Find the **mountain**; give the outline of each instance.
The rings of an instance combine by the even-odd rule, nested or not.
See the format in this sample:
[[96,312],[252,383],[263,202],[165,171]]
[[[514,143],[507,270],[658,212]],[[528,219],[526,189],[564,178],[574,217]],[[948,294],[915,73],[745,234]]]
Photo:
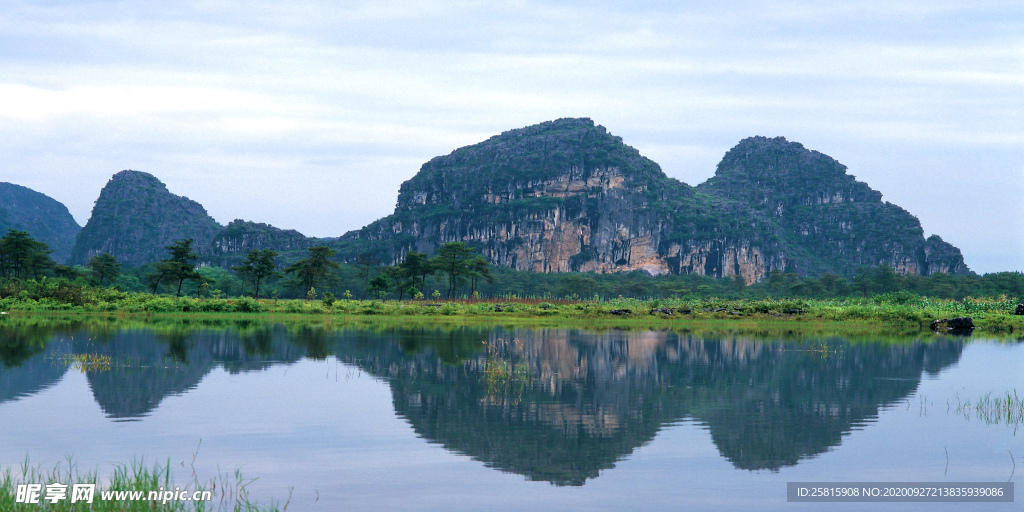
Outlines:
[[306,237],[294,230],[283,230],[266,224],[235,220],[225,227],[216,222],[199,202],[171,193],[159,179],[145,172],[126,170],[114,175],[101,191],[88,222],[78,235],[71,257],[72,263],[84,263],[97,254],[109,253],[129,267],[158,261],[167,257],[166,247],[178,240],[190,238],[194,240],[193,247],[204,263],[228,266],[235,264],[252,249],[272,249],[281,252],[303,249],[322,243],[319,239]]
[[324,240],[312,237],[307,237],[295,230],[285,230],[263,223],[258,223],[236,219],[230,223],[216,234],[209,248],[204,249],[204,254],[211,263],[227,267],[237,263],[239,257],[244,257],[250,250],[263,250],[268,249],[283,253],[291,251],[304,251],[310,247],[326,244]]
[[828,156],[782,138],[751,137],[744,140],[728,151],[718,166],[715,176],[699,186],[699,190],[746,205],[779,226],[787,243],[789,260],[806,273],[814,275],[827,271],[850,275],[858,266],[887,264],[899,272],[923,275],[939,272],[962,274],[968,272],[959,250],[934,235],[926,240],[918,219],[897,205],[882,201],[882,194],[848,174],[845,166]]
[[180,239],[193,238],[195,247],[208,246],[222,228],[200,204],[185,197],[172,194],[162,182],[148,173],[130,170],[125,170],[114,175],[102,189],[87,223],[79,233],[71,257],[72,263],[84,263],[98,254],[109,253],[127,266],[135,266],[160,260],[168,256],[165,247]]
[[413,250],[430,254],[446,242],[461,241],[478,248],[494,265],[544,272],[613,272],[641,270],[653,275],[690,273],[720,277],[740,276],[748,284],[763,280],[773,270],[793,271],[806,276],[830,272],[849,277],[860,266],[889,265],[900,272],[923,275],[939,272],[969,274],[960,251],[934,234],[926,239],[918,219],[847,173],[847,168],[830,157],[783,138],[750,137],[726,152],[713,178],[695,187],[667,177],[658,165],[588,118],[569,118],[508,131],[426,162],[417,174],[401,185],[395,213],[334,240],[313,238],[265,224],[239,220],[222,227],[195,201],[171,193],[155,176],[134,170],[115,174],[101,192],[88,223],[79,231],[70,262],[83,263],[96,254],[109,252],[130,267],[166,258],[166,245],[190,237],[203,264],[234,265],[251,249],[273,249],[293,260],[313,245],[331,244],[348,261],[366,253],[393,264]]
[[22,186],[0,181],[0,236],[12,229],[27,231],[34,239],[47,243],[53,251],[52,258],[61,263],[66,262],[69,258],[76,235],[81,228],[63,204],[46,195]]
[[335,245],[346,259],[370,252],[385,261],[398,262],[410,250],[431,253],[444,242],[463,241],[479,248],[494,264],[542,272],[586,271],[609,272],[642,270],[654,275],[690,273],[720,277],[741,276],[748,284],[762,280],[773,269],[812,275],[828,271],[847,276],[859,266],[888,264],[902,272],[926,275],[935,272],[968,273],[959,250],[935,236],[925,240],[919,220],[898,206],[881,201],[881,194],[846,173],[846,167],[829,157],[782,138],[751,137],[742,141],[725,155],[713,179],[695,188],[664,175],[659,166],[588,118],[556,120],[506,132],[431,160],[400,188],[395,213],[343,236]]

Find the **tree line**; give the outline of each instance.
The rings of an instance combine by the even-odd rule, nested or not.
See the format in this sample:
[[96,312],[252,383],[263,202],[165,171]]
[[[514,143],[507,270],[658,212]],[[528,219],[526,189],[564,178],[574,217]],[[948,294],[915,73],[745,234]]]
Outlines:
[[121,271],[121,265],[111,254],[99,254],[90,259],[84,269],[66,265],[57,264],[50,256],[53,252],[45,242],[35,240],[26,231],[11,229],[0,239],[0,278],[16,280],[31,279],[37,280],[49,276],[71,280],[87,277],[100,286],[111,283],[117,279]]
[[648,299],[691,296],[733,298],[791,297],[838,298],[903,292],[932,297],[960,299],[967,296],[1005,296],[1024,299],[1024,273],[1008,272],[961,276],[941,273],[925,276],[899,274],[889,266],[861,267],[849,278],[829,273],[806,278],[791,272],[773,271],[761,282],[749,286],[739,277],[716,278],[692,274],[653,276],[640,272],[603,274],[589,273],[541,273],[491,266],[484,256],[463,242],[444,243],[433,257],[411,250],[397,264],[388,266],[365,254],[350,264],[336,262],[334,250],[326,246],[309,248],[306,257],[288,265],[280,264],[280,255],[274,250],[251,250],[240,264],[229,269],[197,265],[199,257],[192,247],[192,240],[179,240],[166,247],[168,257],[153,264],[126,270],[111,254],[95,254],[85,266],[60,265],[52,260],[50,248],[24,231],[11,229],[0,240],[0,279],[12,282],[53,277],[92,286],[113,286],[126,291],[144,291],[212,297],[243,296],[292,298],[343,297],[347,298],[406,299],[478,297],[485,298],[519,297],[577,299],[631,297]]
[[233,296],[268,286],[280,297],[309,297],[311,292],[352,298],[396,299],[480,297],[485,298],[521,297],[530,298],[584,299],[626,297],[649,299],[691,296],[753,299],[771,297],[830,298],[862,297],[888,293],[904,292],[931,297],[961,299],[967,296],[1006,296],[1024,299],[1024,274],[1015,271],[963,276],[941,273],[924,276],[900,274],[888,266],[860,267],[848,278],[828,272],[819,276],[801,276],[796,273],[774,270],[761,282],[749,285],[739,276],[717,278],[692,274],[652,276],[642,271],[615,273],[545,273],[494,267],[472,247],[462,242],[442,244],[434,257],[415,251],[407,252],[399,263],[387,267],[369,255],[360,256],[351,264],[333,262],[334,251],[326,247],[310,248],[309,257],[286,268],[283,274],[272,263],[277,254],[272,251],[251,251],[243,265],[234,267],[233,275],[222,269],[201,269],[213,285],[226,289],[234,282]]
[[[398,299],[411,298],[424,298],[429,276],[441,275],[444,279],[447,299],[453,298],[468,285],[468,294],[472,296],[480,282],[493,280],[487,260],[464,242],[451,242],[440,247],[436,256],[429,258],[426,254],[413,251],[408,252],[400,263],[393,266],[382,266],[371,256],[365,255],[358,258],[353,266],[363,286],[356,288],[361,299],[370,294],[379,299],[393,293]],[[230,269],[240,281],[251,286],[253,296],[259,299],[261,287],[272,279],[290,276],[290,281],[285,285],[293,291],[289,295],[312,299],[316,298],[318,289],[334,298],[335,294],[325,289],[336,289],[342,281],[339,272],[343,265],[331,259],[337,254],[327,246],[308,248],[308,256],[284,268],[282,273],[276,260],[280,254],[272,250],[253,250],[248,253],[242,263]],[[205,275],[196,265],[199,256],[191,247],[193,240],[185,239],[168,246],[169,257],[153,265],[153,270],[144,275],[151,292],[156,293],[162,285],[171,287],[177,296],[181,295],[186,281],[194,282],[196,295],[217,294],[218,288],[209,288],[212,282],[215,286],[218,281]],[[350,297],[355,297],[349,288],[344,292]]]

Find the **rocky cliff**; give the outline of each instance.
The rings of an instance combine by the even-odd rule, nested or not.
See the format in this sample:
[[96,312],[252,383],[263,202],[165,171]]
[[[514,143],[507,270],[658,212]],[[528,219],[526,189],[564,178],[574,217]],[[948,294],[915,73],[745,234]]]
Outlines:
[[193,246],[203,264],[229,266],[237,263],[252,249],[270,249],[282,252],[304,249],[324,242],[319,239],[306,237],[295,230],[283,230],[267,224],[236,220],[223,227],[210,217],[202,205],[188,198],[171,193],[161,181],[148,173],[126,170],[114,175],[100,193],[89,221],[79,234],[71,257],[72,263],[84,263],[97,254],[110,253],[127,266],[135,266],[154,262],[168,257],[166,247],[178,240],[189,238],[194,239]]
[[324,245],[326,241],[318,238],[308,237],[295,230],[289,230],[281,229],[265,223],[258,223],[236,219],[219,231],[212,241],[210,246],[204,249],[204,258],[213,264],[227,267],[236,264],[238,260],[252,250],[263,250],[268,249],[283,253],[294,251],[301,251],[304,258],[306,249],[319,245]]
[[195,248],[209,246],[215,236],[222,228],[200,204],[185,197],[172,194],[162,182],[148,173],[126,170],[114,175],[100,193],[89,220],[79,233],[70,260],[80,264],[101,253],[109,253],[127,266],[135,266],[160,260],[168,256],[165,247],[181,239],[193,238]]
[[53,251],[52,258],[62,264],[68,260],[77,234],[81,228],[64,205],[51,197],[22,186],[0,181],[0,236],[12,229],[27,231],[34,239],[47,243]]
[[848,174],[845,166],[828,156],[805,148],[801,144],[781,138],[752,137],[742,141],[729,151],[718,166],[715,176],[697,188],[708,193],[741,203],[757,211],[761,217],[779,226],[787,244],[791,264],[803,272],[813,275],[828,271],[849,275],[858,267],[886,264],[902,273],[925,275],[936,272],[968,273],[959,250],[935,235],[925,240],[919,220],[897,205],[882,201],[882,194]]
[[165,258],[165,245],[191,237],[203,263],[231,266],[252,249],[272,249],[294,258],[310,246],[331,243],[348,260],[369,252],[385,262],[398,263],[409,250],[432,253],[443,243],[462,240],[478,248],[496,265],[545,272],[590,271],[602,272],[643,271],[655,275],[689,273],[719,277],[741,276],[747,284],[760,281],[774,269],[813,275],[829,272],[849,276],[860,266],[890,265],[899,272],[926,275],[938,272],[969,273],[959,250],[935,235],[926,239],[918,219],[847,173],[847,168],[830,157],[781,138],[752,137],[742,141],[725,154],[713,178],[695,188],[666,176],[656,164],[589,119],[562,119],[502,133],[485,141],[430,160],[400,189],[395,213],[333,241],[305,237],[299,232],[238,220],[221,227],[198,203],[169,192],[164,184],[149,174],[130,170],[115,174],[101,193],[88,224],[79,232],[70,261],[82,264],[95,255],[107,251],[131,267]]
[[395,213],[342,237],[337,246],[346,258],[368,252],[395,263],[411,250],[430,253],[443,243],[460,240],[478,247],[493,263],[522,270],[611,272],[641,270],[651,274],[690,273],[720,277],[741,276],[748,283],[760,281],[772,270],[788,270],[810,275],[828,271],[848,275],[858,266],[888,264],[904,273],[969,272],[958,250],[935,237],[925,240],[919,221],[900,207],[881,201],[881,194],[847,174],[844,166],[826,156],[780,138],[753,137],[743,141],[726,154],[714,178],[696,188],[667,177],[657,165],[589,119],[561,119],[507,132],[429,161],[400,190]]

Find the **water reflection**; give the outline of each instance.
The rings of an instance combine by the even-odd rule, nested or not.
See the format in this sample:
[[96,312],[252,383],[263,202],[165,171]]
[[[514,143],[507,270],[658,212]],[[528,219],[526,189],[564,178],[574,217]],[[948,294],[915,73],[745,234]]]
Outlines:
[[213,325],[176,320],[157,325],[7,322],[0,326],[0,403],[31,395],[60,380],[68,365],[59,364],[59,355],[90,354],[111,357],[110,368],[84,368],[94,399],[111,420],[144,420],[167,396],[187,393],[217,366],[237,374],[311,358],[335,357],[389,381],[395,411],[425,439],[474,458],[493,468],[560,485],[581,485],[655,437],[663,426],[690,419],[705,426],[721,455],[741,470],[777,470],[838,447],[844,434],[869,424],[883,407],[901,401],[915,391],[923,374],[935,373],[957,362],[964,346],[958,338],[933,338],[928,341],[862,342],[833,338],[655,331],[620,331],[592,332],[571,329],[459,328],[336,328],[320,325],[272,325],[250,322]]
[[[559,330],[497,332],[491,334],[487,346],[499,347],[497,359],[493,351],[481,353],[458,364],[444,364],[430,351],[413,355],[379,348],[371,352],[344,355],[345,359],[390,379],[396,412],[407,418],[421,436],[503,470],[562,485],[579,485],[649,441],[663,425],[689,418],[706,425],[719,452],[738,469],[774,471],[837,446],[845,434],[876,417],[880,408],[908,397],[916,388],[924,371],[934,373],[958,361],[963,344],[952,339],[894,344],[851,343],[838,339],[794,341],[767,341],[743,336],[665,332],[625,332],[593,333]],[[510,369],[504,386],[494,386],[494,360]]]

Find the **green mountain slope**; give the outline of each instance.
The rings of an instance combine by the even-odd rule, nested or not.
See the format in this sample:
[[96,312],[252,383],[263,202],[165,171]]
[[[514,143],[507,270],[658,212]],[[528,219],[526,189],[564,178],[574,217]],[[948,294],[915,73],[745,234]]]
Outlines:
[[155,262],[167,257],[166,247],[177,240],[189,238],[194,239],[193,246],[203,263],[229,267],[240,262],[250,250],[269,249],[276,250],[292,260],[303,256],[285,253],[304,253],[308,247],[324,243],[319,239],[307,237],[296,231],[280,229],[266,224],[236,220],[223,227],[210,217],[202,205],[188,198],[171,193],[162,181],[147,173],[128,170],[114,175],[102,190],[87,224],[79,234],[72,255],[73,263],[83,263],[97,254],[108,252],[129,267]]
[[71,257],[72,263],[84,263],[97,254],[109,253],[129,267],[165,259],[167,252],[165,247],[180,239],[193,238],[195,247],[208,246],[222,226],[209,216],[202,205],[185,197],[172,194],[162,182],[148,173],[126,170],[114,175],[102,190],[88,222],[78,235]]
[[[569,118],[511,130],[427,161],[416,175],[401,186],[395,213],[334,240],[313,238],[265,224],[238,220],[222,227],[195,201],[171,193],[156,177],[136,170],[116,173],[102,191],[88,223],[79,233],[69,260],[82,264],[96,254],[109,252],[130,267],[164,259],[166,245],[191,237],[203,263],[230,267],[252,249],[275,249],[287,260],[297,259],[311,246],[329,243],[348,261],[369,253],[385,263],[396,263],[412,250],[431,254],[444,242],[463,241],[477,248],[495,265],[544,272],[616,272],[640,270],[652,274],[695,274],[722,277],[740,276],[748,284],[763,280],[771,271],[784,270],[812,276],[826,272],[849,276],[860,266],[889,265],[900,272],[923,275],[940,272],[969,274],[960,251],[934,234],[926,239],[918,219],[847,173],[846,167],[830,157],[783,138],[751,137],[742,141],[724,155],[714,177],[696,188],[666,176],[658,165],[590,119]],[[15,202],[9,199],[0,210],[0,222]]]
[[925,240],[919,221],[900,207],[881,201],[881,194],[847,174],[845,167],[829,157],[780,138],[755,137],[744,140],[726,154],[714,178],[696,188],[667,177],[656,164],[589,119],[561,119],[507,132],[429,161],[401,187],[395,213],[342,237],[336,247],[349,259],[368,252],[385,261],[396,262],[409,250],[431,253],[444,242],[462,241],[478,247],[493,263],[522,270],[611,272],[641,270],[652,274],[691,273],[720,277],[741,276],[748,283],[760,281],[772,270],[789,270],[806,275],[827,272],[849,275],[859,266],[886,264],[907,273],[969,272],[958,250],[936,237]]
[[71,215],[65,205],[46,195],[22,186],[0,181],[0,237],[10,229],[27,231],[34,239],[47,243],[54,251],[52,255],[54,260],[62,263],[68,260],[77,234],[81,228]]
[[778,225],[790,249],[790,264],[804,273],[813,275],[828,271],[849,275],[860,265],[871,266],[886,264],[903,273],[926,275],[937,272],[968,273],[959,250],[934,236],[925,241],[919,220],[899,206],[882,201],[882,194],[848,174],[845,166],[830,157],[781,138],[752,137],[742,141],[729,151],[718,166],[715,176],[699,186],[698,190],[741,203],[757,211],[761,217]]

